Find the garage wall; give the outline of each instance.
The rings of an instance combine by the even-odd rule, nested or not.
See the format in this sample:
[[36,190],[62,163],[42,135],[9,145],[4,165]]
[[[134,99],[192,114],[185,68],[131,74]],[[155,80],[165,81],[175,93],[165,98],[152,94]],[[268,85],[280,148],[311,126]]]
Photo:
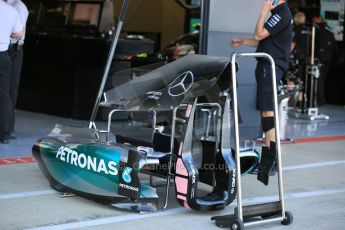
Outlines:
[[209,25],[210,31],[236,32],[247,33],[251,33],[254,31],[259,12],[261,8],[262,2],[261,0],[211,0],[210,5],[210,18]]
[[[176,40],[184,31],[185,11],[173,0],[130,0],[130,3],[123,30],[127,31],[140,32],[153,32],[161,34],[161,47],[164,47],[169,44],[171,40]],[[119,15],[123,0],[114,0],[115,15]]]
[[176,0],[157,0],[162,2],[162,23],[161,27],[162,37],[161,41],[162,47],[164,47],[168,45],[172,40],[175,40],[184,33],[185,21],[185,10],[180,7],[175,1]]
[[[209,26],[208,31],[207,54],[217,56],[230,57],[233,52],[255,52],[255,48],[247,47],[241,47],[234,50],[230,45],[231,38],[252,37],[260,11],[262,2],[261,0],[210,0]],[[238,97],[240,110],[243,121],[241,125],[242,130],[246,130],[246,137],[257,137],[260,133],[260,122],[259,115],[255,108],[256,104],[256,85],[254,73],[256,64],[255,60],[246,58],[247,59],[238,59],[239,71],[237,75],[238,79]]]

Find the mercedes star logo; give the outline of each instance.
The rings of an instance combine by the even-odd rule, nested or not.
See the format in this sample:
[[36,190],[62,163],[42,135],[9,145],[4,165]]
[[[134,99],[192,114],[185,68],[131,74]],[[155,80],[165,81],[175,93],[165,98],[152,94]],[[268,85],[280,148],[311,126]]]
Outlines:
[[169,87],[169,88],[168,92],[170,96],[175,96],[173,97],[179,96],[187,92],[191,87],[194,81],[194,76],[192,72],[191,71],[187,71],[178,76],[171,84]]

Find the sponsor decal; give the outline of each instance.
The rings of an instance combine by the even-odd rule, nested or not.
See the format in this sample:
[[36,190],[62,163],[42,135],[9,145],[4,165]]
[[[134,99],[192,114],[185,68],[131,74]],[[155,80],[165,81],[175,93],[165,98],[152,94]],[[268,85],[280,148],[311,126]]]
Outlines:
[[129,185],[133,182],[133,180],[131,174],[131,173],[133,170],[133,168],[129,167],[125,167],[122,172],[122,179],[126,184],[120,182],[119,184],[119,188],[122,188],[127,190],[131,190],[135,192],[138,192],[140,188]]
[[141,154],[136,150],[132,149],[130,149],[128,153],[128,155],[127,162],[120,162],[121,167],[119,168],[119,172],[121,176],[119,178],[118,190],[118,194],[133,199],[139,199],[140,197],[140,192],[141,186],[138,175],[138,165],[141,158]]
[[235,191],[236,181],[236,169],[234,169],[233,172],[232,180],[231,189],[231,193],[232,195]]
[[[231,193],[232,195],[235,191],[236,183],[236,170],[235,167],[232,171],[231,186],[230,194]],[[231,154],[232,154],[230,150],[225,150],[227,154],[226,153],[227,158],[226,156],[227,161],[229,161],[229,164],[235,166],[236,164],[233,158],[232,156],[231,158]]]
[[281,19],[281,18],[278,14],[274,14],[267,22],[270,27],[274,27]]
[[192,187],[191,194],[191,198],[194,198],[195,194],[196,177],[196,170],[193,163],[191,159],[189,159],[188,162],[190,165],[192,176]]
[[148,99],[159,100],[163,93],[162,92],[154,91],[149,91],[151,92],[147,92],[146,95]]
[[121,183],[119,183],[119,187],[130,190],[137,192],[139,191],[139,188],[128,185]]
[[82,169],[87,169],[87,170],[99,173],[109,174],[114,176],[118,175],[117,162],[113,161],[109,161],[107,162],[103,159],[98,159],[100,158],[90,156],[83,153],[78,153],[78,152],[67,147],[61,146],[57,152],[56,154],[56,158],[68,164],[70,164],[78,167]]
[[171,84],[169,87],[168,91],[169,95],[174,97],[182,95],[186,93],[191,87],[194,81],[194,76],[192,72],[191,71],[187,71],[178,76]]
[[125,167],[123,172],[122,175],[122,179],[123,179],[125,183],[130,184],[132,182],[132,178],[130,174],[131,173],[133,169],[129,167]]

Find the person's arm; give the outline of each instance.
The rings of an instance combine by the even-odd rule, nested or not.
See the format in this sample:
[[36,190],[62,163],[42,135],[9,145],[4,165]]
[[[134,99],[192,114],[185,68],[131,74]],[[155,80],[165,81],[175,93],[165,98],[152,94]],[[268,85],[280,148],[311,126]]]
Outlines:
[[23,29],[23,33],[22,37],[24,37],[26,32],[26,24],[28,19],[29,13],[28,9],[25,4],[21,1],[20,0],[18,1],[19,5],[17,9],[19,13],[20,19],[21,22],[24,28]]
[[258,43],[259,42],[252,38],[243,38],[237,39],[239,38],[233,38],[231,42],[231,46],[234,48],[236,48],[242,45],[247,46],[253,47],[257,47]]
[[295,50],[298,39],[299,41],[299,36],[301,32],[300,31],[299,27],[295,26],[293,31],[292,38],[291,49],[289,50],[293,51]]
[[270,34],[264,26],[265,25],[265,21],[271,10],[275,8],[278,5],[272,6],[273,2],[273,0],[265,0],[263,4],[259,18],[256,25],[254,36],[254,38],[256,41],[260,41],[270,36]]
[[25,32],[25,28],[21,31],[12,33],[11,36],[11,38],[16,39],[20,39],[24,36]]
[[15,39],[19,39],[23,37],[25,33],[25,28],[23,24],[22,24],[20,20],[20,16],[18,12],[16,10],[15,12],[17,13],[15,23],[12,28],[12,31],[11,38]]
[[265,21],[267,17],[271,10],[275,8],[275,7],[281,3],[279,3],[274,6],[272,6],[273,2],[273,0],[265,0],[263,4],[261,12],[255,28],[254,38],[246,38],[240,39],[236,38],[231,40],[231,46],[235,48],[242,45],[246,46],[257,47],[259,41],[260,41],[270,36],[270,32],[265,28]]
[[292,42],[291,45],[291,51],[293,51],[294,50],[296,46],[296,42]]

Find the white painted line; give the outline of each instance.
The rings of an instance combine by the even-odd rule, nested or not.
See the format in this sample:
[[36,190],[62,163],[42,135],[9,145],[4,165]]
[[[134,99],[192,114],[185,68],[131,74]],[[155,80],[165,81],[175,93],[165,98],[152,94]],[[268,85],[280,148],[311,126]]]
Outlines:
[[331,189],[315,191],[304,192],[296,193],[287,194],[285,197],[285,199],[303,198],[310,197],[326,195],[336,194],[339,193],[343,193],[345,192],[345,188],[341,188],[337,189]]
[[[286,194],[284,195],[285,200],[290,199],[304,198],[308,198],[318,196],[328,195],[340,193],[345,193],[345,188],[341,188],[339,189],[335,189],[321,190],[305,192],[301,192]],[[243,203],[249,204],[252,203],[261,203],[273,201],[279,201],[279,196],[277,195],[273,196],[268,196],[253,198],[251,198],[243,200]],[[233,203],[234,204],[235,200]]]
[[320,167],[328,166],[332,166],[336,165],[345,164],[345,160],[343,161],[326,161],[317,163],[303,164],[299,165],[295,165],[283,167],[283,171],[286,171],[300,169],[306,169]]
[[75,229],[79,228],[97,226],[101,225],[110,224],[126,221],[136,220],[155,217],[170,215],[179,214],[187,212],[190,212],[190,210],[180,207],[182,208],[176,208],[156,213],[142,214],[127,214],[120,216],[105,218],[86,221],[64,224],[49,226],[45,226],[36,228],[26,229],[29,230],[50,230]]
[[42,190],[38,191],[26,192],[16,193],[0,195],[0,200],[8,199],[19,198],[29,197],[36,196],[51,194],[54,194],[58,193],[58,192],[54,190]]
[[[188,209],[184,208],[176,208],[156,213],[144,214],[132,214],[113,217],[83,221],[72,223],[63,224],[48,226],[44,226],[35,228],[27,229],[25,230],[60,230],[73,229],[111,224],[126,221],[136,220],[149,218],[179,214],[182,214],[191,211]],[[337,189],[324,190],[305,192],[287,194],[284,199],[293,199],[311,197],[327,195],[335,194],[340,193],[345,193],[345,188]],[[267,196],[265,197],[260,197],[251,199],[247,199],[243,200],[243,204],[246,205],[252,203],[260,203],[274,201],[278,201],[279,197],[277,196]],[[236,206],[236,201],[235,199],[231,206]]]

